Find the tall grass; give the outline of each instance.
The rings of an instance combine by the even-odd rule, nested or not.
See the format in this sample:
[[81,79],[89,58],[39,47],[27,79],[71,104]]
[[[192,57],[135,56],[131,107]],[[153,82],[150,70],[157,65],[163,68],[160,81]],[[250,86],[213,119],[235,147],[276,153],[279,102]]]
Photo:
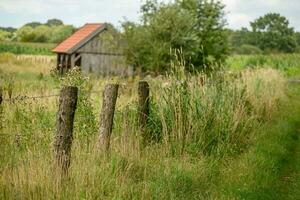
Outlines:
[[170,147],[171,153],[178,153],[189,152],[193,154],[216,155],[223,155],[227,153],[241,152],[249,145],[255,136],[251,136],[252,130],[256,128],[261,123],[271,118],[273,111],[275,110],[280,99],[284,97],[284,80],[281,75],[276,71],[271,69],[263,70],[247,70],[242,73],[234,75],[230,75],[223,72],[219,74],[215,74],[210,77],[203,75],[194,76],[184,73],[184,63],[180,62],[175,65],[179,70],[165,79],[159,80],[150,80],[152,85],[154,109],[151,111],[156,113],[156,118],[151,120],[160,128],[161,136],[163,143]]
[[[103,89],[104,84],[112,80],[85,79],[75,72],[65,82],[79,84],[81,96],[78,103],[78,108],[75,118],[74,141],[72,148],[72,162],[68,179],[61,183],[53,170],[52,143],[55,133],[55,117],[58,105],[58,99],[54,98],[13,103],[5,102],[2,106],[2,125],[0,140],[0,199],[202,199],[208,199],[213,198],[218,178],[223,172],[221,166],[229,160],[238,157],[248,150],[260,137],[259,132],[254,131],[270,121],[279,104],[285,97],[285,81],[281,73],[272,69],[251,69],[236,73],[230,73],[224,72],[208,76],[201,74],[194,76],[184,73],[184,61],[179,61],[173,65],[174,72],[165,77],[147,78],[150,84],[151,92],[151,110],[148,128],[152,141],[145,147],[141,148],[139,128],[137,121],[137,106],[136,90],[137,84],[128,80],[117,80],[122,86],[120,90],[120,97],[117,102],[110,157],[105,156],[97,151],[97,132],[101,93],[94,95],[88,91]],[[52,88],[58,87],[59,83],[55,80],[49,81],[48,78],[29,80],[22,76],[14,78],[13,90],[20,92],[27,81],[33,85],[31,90],[23,90],[31,94],[42,90],[45,94]],[[5,89],[5,99],[8,91]]]

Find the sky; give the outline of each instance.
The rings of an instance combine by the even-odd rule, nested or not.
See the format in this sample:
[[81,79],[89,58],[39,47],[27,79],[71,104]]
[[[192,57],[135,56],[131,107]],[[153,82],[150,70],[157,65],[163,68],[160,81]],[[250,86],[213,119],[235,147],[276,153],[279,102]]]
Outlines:
[[[117,26],[126,19],[132,21],[138,21],[139,17],[139,9],[143,1],[141,0],[0,0],[0,26],[6,27],[10,26],[18,28],[28,22],[36,21],[41,22],[46,22],[47,19],[56,18],[63,20],[65,24],[71,24],[79,27],[86,23],[99,22],[110,22]],[[249,27],[249,22],[269,12],[276,12],[281,14],[289,19],[291,25],[298,31],[300,31],[300,0],[221,0],[226,6],[225,10],[229,28],[236,29],[243,27]],[[168,0],[159,0],[162,1],[168,2]]]

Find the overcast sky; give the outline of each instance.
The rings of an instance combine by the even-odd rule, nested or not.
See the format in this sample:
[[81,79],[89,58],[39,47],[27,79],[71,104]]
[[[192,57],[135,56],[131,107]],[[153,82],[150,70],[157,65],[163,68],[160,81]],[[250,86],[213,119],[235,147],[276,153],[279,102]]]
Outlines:
[[[139,9],[141,4],[141,0],[0,0],[0,26],[8,26],[19,27],[28,22],[35,21],[44,22],[50,18],[57,18],[62,20],[67,24],[72,24],[78,27],[88,22],[110,22],[118,26],[123,19],[125,18],[129,20],[137,21],[139,16]],[[300,31],[300,0],[222,0],[226,7],[227,18],[229,27],[235,29],[243,27],[249,27],[249,22],[266,13],[271,12],[277,12],[287,17],[292,25],[296,30]],[[169,0],[162,0],[166,2]]]

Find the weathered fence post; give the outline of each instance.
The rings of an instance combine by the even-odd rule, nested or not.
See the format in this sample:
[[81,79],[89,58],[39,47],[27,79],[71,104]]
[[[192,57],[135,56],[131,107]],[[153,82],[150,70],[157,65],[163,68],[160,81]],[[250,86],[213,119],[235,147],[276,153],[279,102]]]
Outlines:
[[109,150],[110,144],[110,140],[113,124],[113,120],[115,108],[118,92],[119,85],[117,84],[109,84],[105,86],[105,89],[103,93],[103,99],[102,108],[100,116],[100,121],[99,136],[100,134],[99,141],[102,149],[107,152]]
[[0,87],[0,106],[1,106],[3,99],[3,90],[1,86]]
[[144,141],[147,139],[147,132],[146,128],[149,115],[149,84],[145,81],[140,81],[138,85],[138,100],[139,104],[138,108],[139,116],[139,121],[140,127]]
[[63,170],[64,173],[66,173],[70,165],[71,149],[72,142],[73,138],[73,126],[74,118],[77,102],[78,88],[76,87],[69,86],[63,88],[60,93],[59,104],[59,109],[57,115],[57,119],[56,123],[57,129],[57,133],[54,144],[55,157],[57,166],[58,167]]
[[2,106],[3,96],[3,90],[1,86],[0,87],[0,131],[3,127],[3,110]]

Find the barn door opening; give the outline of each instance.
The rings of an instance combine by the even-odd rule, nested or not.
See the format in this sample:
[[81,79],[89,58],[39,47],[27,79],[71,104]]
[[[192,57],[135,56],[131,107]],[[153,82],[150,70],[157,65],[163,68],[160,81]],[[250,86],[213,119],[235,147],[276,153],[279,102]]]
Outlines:
[[75,56],[75,66],[80,67],[81,67],[81,55],[78,53],[76,53]]

